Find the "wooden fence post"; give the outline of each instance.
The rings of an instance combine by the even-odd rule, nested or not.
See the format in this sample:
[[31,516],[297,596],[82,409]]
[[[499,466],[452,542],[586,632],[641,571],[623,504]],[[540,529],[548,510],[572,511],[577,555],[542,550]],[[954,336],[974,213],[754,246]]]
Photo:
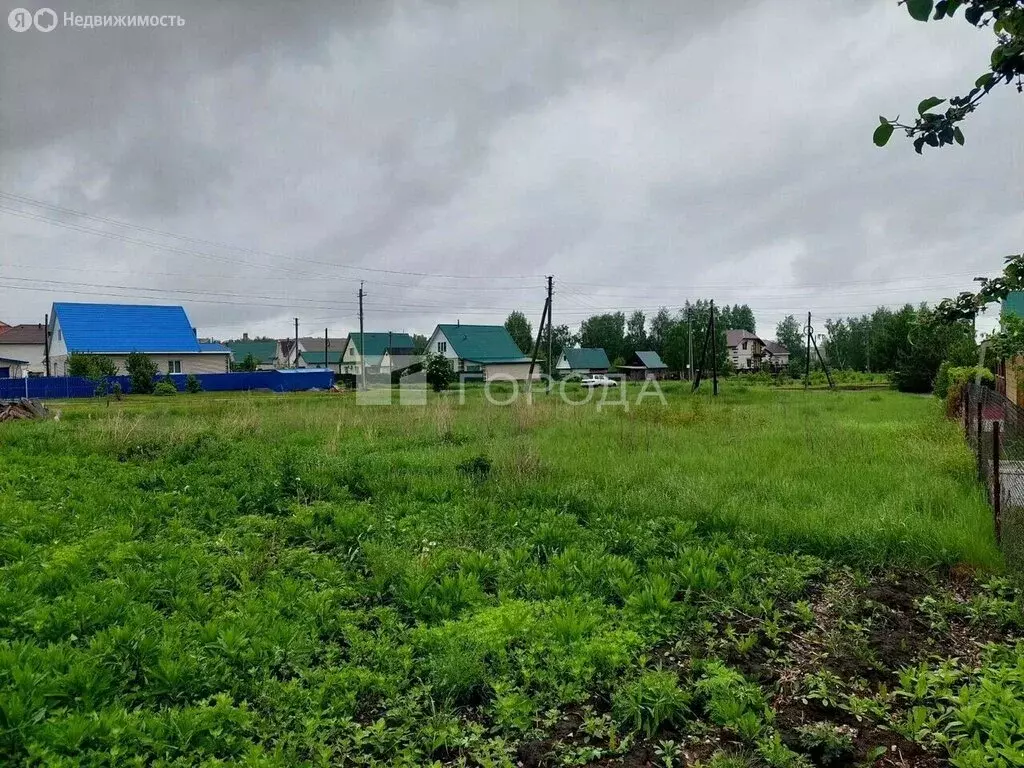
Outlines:
[[993,462],[993,503],[995,532],[997,544],[1001,544],[1002,523],[1001,506],[1000,448],[1000,421],[993,421],[993,440],[992,444]]
[[982,442],[982,429],[983,399],[980,392],[976,408],[976,441],[975,445],[977,456],[978,475],[980,480],[985,481],[983,445]]

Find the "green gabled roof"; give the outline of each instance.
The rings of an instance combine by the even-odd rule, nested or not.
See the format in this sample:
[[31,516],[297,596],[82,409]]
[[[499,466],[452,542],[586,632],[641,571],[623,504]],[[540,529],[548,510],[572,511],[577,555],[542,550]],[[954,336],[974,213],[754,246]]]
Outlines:
[[526,359],[504,325],[481,325],[441,324],[437,327],[442,332],[455,353],[461,359],[476,362],[516,362]]
[[1006,298],[1002,301],[1001,312],[1018,316],[1024,318],[1024,291],[1015,291],[1009,293]]
[[640,361],[642,365],[649,369],[666,369],[667,365],[661,359],[657,352],[651,351],[639,351],[634,354]]
[[258,363],[267,363],[276,361],[277,343],[272,340],[267,341],[232,341],[225,344],[231,351],[235,363],[242,363],[250,353]]
[[358,353],[369,357],[374,356],[378,357],[382,356],[389,346],[393,349],[414,349],[415,343],[410,335],[406,333],[388,332],[366,332],[362,334],[355,332],[349,335],[349,339],[355,346]]
[[[321,348],[320,350],[307,350],[301,354],[302,359],[308,366],[313,365],[324,365],[324,352]],[[342,361],[343,350],[332,350],[328,349],[326,361],[328,365],[336,365]]]
[[604,349],[600,348],[569,348],[562,351],[571,369],[606,369],[610,367],[610,362]]

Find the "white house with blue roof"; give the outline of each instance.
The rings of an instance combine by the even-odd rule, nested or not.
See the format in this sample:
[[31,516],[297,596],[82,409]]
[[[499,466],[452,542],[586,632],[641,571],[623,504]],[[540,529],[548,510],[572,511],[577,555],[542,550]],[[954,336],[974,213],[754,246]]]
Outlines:
[[49,326],[51,369],[55,375],[65,375],[68,355],[76,353],[104,355],[116,363],[119,373],[126,373],[125,361],[129,353],[140,352],[154,360],[161,373],[224,373],[230,370],[231,350],[218,343],[201,342],[183,307],[173,305],[103,304],[60,302],[53,304]]

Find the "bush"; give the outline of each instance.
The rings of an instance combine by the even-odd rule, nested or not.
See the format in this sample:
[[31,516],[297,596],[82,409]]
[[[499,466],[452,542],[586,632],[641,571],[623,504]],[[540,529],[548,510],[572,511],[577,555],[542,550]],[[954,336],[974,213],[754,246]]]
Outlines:
[[433,354],[428,357],[426,364],[426,378],[427,382],[435,392],[446,390],[456,377],[451,361],[442,355],[438,354]]
[[158,366],[152,359],[142,353],[132,352],[126,357],[126,368],[131,380],[132,392],[136,394],[150,394],[154,393],[155,380],[158,373]]
[[[975,381],[979,381],[984,386],[993,387],[995,380],[995,376],[988,368],[977,366],[967,366],[953,367],[944,362],[936,379],[935,393],[945,399],[947,416],[952,418],[961,412],[964,393],[968,385]],[[945,392],[940,392],[940,382]]]
[[155,386],[153,392],[154,395],[163,396],[175,395],[178,391],[176,385],[168,374],[168,377],[158,382]]
[[194,374],[188,374],[186,378],[185,387],[186,392],[193,394],[198,393],[202,391],[202,384]]
[[86,378],[97,383],[104,379],[115,376],[117,372],[116,364],[109,358],[99,355],[76,353],[71,353],[68,358],[67,365],[67,375],[77,377]]

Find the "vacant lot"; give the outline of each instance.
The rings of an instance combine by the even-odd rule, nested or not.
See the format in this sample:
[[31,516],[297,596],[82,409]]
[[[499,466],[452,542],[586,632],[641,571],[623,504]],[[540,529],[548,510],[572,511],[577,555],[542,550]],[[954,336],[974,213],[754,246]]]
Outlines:
[[[358,406],[350,395],[187,397],[65,404],[60,422],[5,424],[0,433],[0,761],[42,764],[408,764],[582,764],[598,761],[789,765],[864,762],[938,764],[951,751],[965,765],[1018,748],[1024,678],[1012,645],[1022,617],[998,554],[969,453],[934,400],[885,392],[785,392],[727,387],[718,400],[677,389],[629,408],[566,405],[553,396],[503,407],[489,406],[478,389],[460,406],[454,396],[431,397],[426,407]],[[981,701],[987,714],[966,718],[960,707]]]

